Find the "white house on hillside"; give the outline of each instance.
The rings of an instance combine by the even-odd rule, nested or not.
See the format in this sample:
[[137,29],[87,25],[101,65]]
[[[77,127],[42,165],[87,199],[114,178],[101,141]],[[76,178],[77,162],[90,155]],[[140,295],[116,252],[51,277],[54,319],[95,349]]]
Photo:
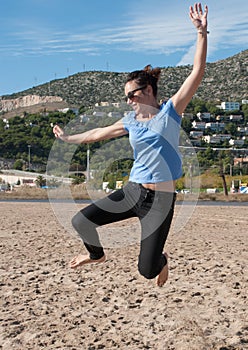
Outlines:
[[244,144],[244,140],[242,139],[235,139],[237,140],[233,139],[230,139],[229,142],[230,145],[235,146],[243,146]]
[[223,122],[208,122],[205,127],[207,130],[207,128],[214,131],[221,131],[225,129],[225,123]]
[[93,114],[93,116],[98,117],[105,117],[106,115],[106,113],[101,111],[95,111],[91,114]]
[[203,136],[203,131],[190,131],[190,137],[194,138],[198,138]]
[[202,112],[204,113],[199,112],[198,114],[197,112],[197,118],[202,121],[202,120],[209,121],[211,117],[211,114],[208,112]]
[[204,122],[199,122],[193,121],[192,124],[192,126],[194,129],[203,130],[205,129],[206,123]]
[[231,139],[231,135],[227,134],[217,134],[213,135],[209,135],[203,136],[203,140],[208,143],[214,144],[219,143],[224,141],[229,140]]
[[229,118],[230,121],[240,122],[243,118],[243,116],[241,115],[230,115]]
[[237,131],[241,134],[246,135],[248,135],[248,127],[237,127]]
[[192,114],[194,113],[182,113],[182,118],[186,118],[192,120],[193,120],[194,115]]
[[238,102],[222,102],[220,106],[220,108],[226,111],[237,110],[241,109],[240,108],[240,103]]

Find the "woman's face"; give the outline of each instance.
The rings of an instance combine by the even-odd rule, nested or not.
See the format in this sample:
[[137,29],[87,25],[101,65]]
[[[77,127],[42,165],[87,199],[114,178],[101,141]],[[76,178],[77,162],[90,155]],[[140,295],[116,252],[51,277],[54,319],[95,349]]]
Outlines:
[[141,113],[145,114],[149,112],[150,107],[156,105],[157,103],[155,98],[153,94],[152,87],[149,85],[146,86],[137,84],[138,83],[134,80],[126,83],[125,88],[125,92],[127,103],[127,104],[131,106],[136,113],[137,114]]
[[127,101],[127,104],[132,106],[132,107],[135,111],[140,113],[141,109],[142,109],[142,105],[149,105],[150,97],[148,91],[150,87],[151,86],[144,86],[137,84],[138,83],[134,81],[130,81],[126,83],[125,88],[125,93]]
[[131,82],[127,82],[125,86],[125,93],[127,101],[128,104],[132,104],[133,101],[138,101],[142,96],[143,91],[147,86],[142,85],[142,86],[138,84],[134,81],[129,81]]

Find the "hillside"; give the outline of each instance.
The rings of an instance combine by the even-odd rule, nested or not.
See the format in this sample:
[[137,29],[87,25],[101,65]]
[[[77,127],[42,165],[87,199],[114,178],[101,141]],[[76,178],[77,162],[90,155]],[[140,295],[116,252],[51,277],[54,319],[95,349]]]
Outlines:
[[[62,98],[64,102],[71,106],[91,106],[100,101],[121,101],[123,97],[123,86],[127,73],[123,73],[96,71],[78,73],[63,79],[58,79],[29,89],[15,94],[2,96],[2,100],[18,98],[22,96],[30,95],[49,96],[57,96]],[[248,49],[238,54],[223,60],[207,64],[206,71],[203,81],[197,92],[196,96],[204,100],[211,101],[237,100],[248,99],[248,93],[247,89],[248,83]],[[159,98],[166,98],[172,95],[176,91],[193,68],[189,64],[188,66],[168,67],[162,69]]]

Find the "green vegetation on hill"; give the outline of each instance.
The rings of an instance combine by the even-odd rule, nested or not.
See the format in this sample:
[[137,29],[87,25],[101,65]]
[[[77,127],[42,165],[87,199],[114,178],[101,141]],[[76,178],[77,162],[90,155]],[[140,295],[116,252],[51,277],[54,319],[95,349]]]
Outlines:
[[[57,79],[45,84],[40,85],[15,94],[3,96],[3,99],[10,98],[15,98],[31,94],[43,96],[49,95],[62,97],[69,105],[89,107],[100,101],[118,102],[122,100],[124,93],[123,86],[127,73],[123,73],[96,71],[78,73],[63,79]],[[205,101],[216,101],[235,100],[240,101],[243,99],[248,99],[248,93],[247,89],[248,83],[247,69],[248,65],[248,49],[238,54],[223,60],[207,64],[204,78],[196,94],[197,97]],[[174,94],[191,71],[193,66],[187,65],[188,66],[168,67],[162,68],[159,90],[159,98],[167,98]]]
[[[35,114],[27,114],[22,118],[17,116],[8,120],[8,126],[6,129],[6,123],[0,119],[0,160],[12,160],[12,165],[15,169],[24,170],[28,168],[29,164],[29,151],[30,153],[31,169],[38,171],[45,171],[49,155],[52,149],[52,156],[54,161],[60,163],[64,163],[68,166],[70,171],[85,171],[87,166],[87,145],[82,145],[78,146],[65,144],[61,141],[55,141],[52,129],[52,125],[59,124],[67,129],[68,133],[79,133],[97,127],[105,126],[111,124],[116,120],[112,117],[96,117],[91,114],[89,117],[77,117],[71,110],[66,113],[58,112]],[[132,158],[132,152],[127,147],[125,142],[126,138],[121,138],[115,143],[108,141],[97,142],[89,146],[91,155],[95,154],[92,167],[99,170],[101,163],[106,163],[107,158],[110,164],[103,164],[109,169],[109,173],[114,172],[116,176],[120,179],[128,173],[131,165],[130,161],[125,158]],[[241,172],[239,167],[233,167],[233,158],[241,155],[238,153],[234,153],[230,150],[216,151],[207,144],[202,144],[206,149],[198,152],[198,160],[201,171],[204,171],[210,168],[219,168],[221,161],[227,174],[232,170],[233,174]],[[188,111],[194,115],[199,111],[214,108],[214,104],[197,99],[193,99],[188,107]],[[183,117],[182,126],[188,138],[191,127],[191,121]],[[223,132],[230,132],[237,133],[237,126],[233,123],[227,123],[226,128]],[[241,112],[244,116],[243,123],[247,124],[248,118],[248,109]],[[104,180],[112,181],[108,174],[104,174]],[[243,174],[248,173],[248,170],[244,164],[242,170]],[[117,159],[125,159],[112,166],[111,164]],[[106,150],[103,145],[110,142]],[[96,151],[102,149],[103,154]],[[109,106],[105,109],[109,112]],[[102,106],[101,111],[105,110]],[[224,142],[222,146],[226,146]]]
[[[23,118],[17,116],[8,120],[8,128],[1,118],[0,121],[0,160],[7,160],[12,161],[13,168],[20,170],[28,169],[29,157],[30,152],[31,169],[38,171],[45,171],[48,158],[53,146],[53,157],[60,163],[65,162],[70,165],[70,170],[74,171],[78,170],[85,171],[87,164],[87,145],[69,145],[58,140],[55,143],[55,139],[52,130],[53,125],[58,124],[67,129],[68,133],[82,132],[97,127],[107,126],[115,121],[112,117],[108,117],[102,118],[91,116],[89,120],[84,122],[71,111],[66,112],[68,113],[57,112],[27,115]],[[91,154],[93,153],[108,141],[102,141],[90,145]],[[126,157],[124,152],[120,149],[116,156]]]
[[[55,159],[69,163],[71,171],[85,171],[87,164],[87,145],[73,146],[67,146],[58,140],[54,147],[55,140],[52,131],[52,125],[58,123],[64,127],[70,123],[69,132],[80,132],[97,127],[108,125],[114,122],[113,117],[96,117],[92,116],[94,104],[102,101],[113,102],[123,101],[123,89],[126,73],[100,72],[82,72],[64,79],[55,80],[10,96],[3,96],[2,99],[13,98],[33,94],[44,96],[49,95],[59,96],[71,106],[77,106],[81,113],[90,115],[87,122],[82,122],[71,110],[66,113],[56,112],[28,113],[24,111],[24,117],[17,115],[8,120],[8,127],[3,120],[4,114],[0,120],[0,162],[2,166],[6,160],[12,162],[13,167],[17,169],[27,169],[30,161],[31,169],[45,172],[47,161],[52,148]],[[221,101],[235,100],[239,102],[243,99],[248,99],[247,91],[248,81],[247,73],[248,61],[248,49],[237,55],[215,63],[207,64],[205,77],[195,96],[187,108],[187,112],[193,114],[195,119],[198,112],[210,112],[213,116],[220,115],[224,117],[227,113],[215,106]],[[227,174],[248,174],[247,166],[233,166],[233,157],[244,155],[230,151],[215,151],[206,144],[201,144],[207,148],[197,153],[201,172],[211,169],[216,173],[222,169]],[[109,144],[108,152],[110,164],[104,164],[108,170],[104,175],[103,179],[110,182],[127,177],[131,164],[129,157],[124,146],[124,137],[119,140],[119,148],[113,148],[113,144]],[[159,98],[167,98],[175,92],[192,69],[191,65],[180,67],[168,67],[162,69]],[[103,158],[97,152],[107,141],[90,145],[90,153],[95,155],[95,169],[99,168]],[[229,122],[222,131],[238,137],[237,124]],[[181,125],[188,136],[192,127],[190,119],[184,118]],[[243,126],[247,125],[248,119],[248,105],[243,105],[242,110],[237,112],[243,115]],[[97,109],[108,113],[112,107],[103,107]],[[122,115],[125,109],[116,109]],[[220,147],[227,145],[221,143]],[[122,160],[116,162],[116,158]],[[187,169],[183,170],[187,173]]]

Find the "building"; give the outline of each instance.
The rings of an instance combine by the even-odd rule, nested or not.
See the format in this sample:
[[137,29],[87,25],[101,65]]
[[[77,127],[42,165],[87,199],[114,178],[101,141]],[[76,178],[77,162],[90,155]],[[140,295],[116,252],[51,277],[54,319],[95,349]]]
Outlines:
[[233,146],[241,146],[241,148],[244,144],[244,140],[242,139],[230,139],[229,142],[230,145]]
[[117,108],[120,108],[123,103],[117,102],[113,102],[112,105],[113,106]]
[[240,165],[242,166],[244,164],[248,164],[248,157],[243,158],[237,157],[235,158],[234,159],[234,166]]
[[240,122],[243,118],[243,116],[241,115],[230,115],[229,118],[230,121],[236,122]]
[[217,115],[219,116],[215,116],[217,117],[215,118],[217,122],[223,121],[225,119],[224,116]]
[[58,177],[50,175],[37,173],[20,171],[21,170],[5,170],[1,169],[2,173],[1,172],[0,176],[2,183],[8,184],[11,186],[15,186],[18,184],[19,186],[23,186],[36,187],[36,178],[40,176],[47,180],[54,181],[62,182],[65,184],[71,184],[72,180],[71,178],[63,177]]
[[205,127],[207,130],[207,128],[214,131],[223,131],[225,128],[225,123],[223,122],[208,122]]
[[190,131],[190,137],[195,138],[193,139],[197,138],[201,138],[203,135],[203,131]]
[[220,108],[226,111],[239,110],[240,108],[240,103],[238,102],[222,102],[220,106]]
[[195,129],[204,130],[206,125],[206,123],[204,122],[199,122],[193,121],[192,123],[192,127]]
[[241,126],[237,127],[237,130],[240,134],[245,135],[247,136],[248,134],[248,127],[239,127]]
[[106,107],[110,106],[110,103],[106,101],[103,101],[99,103],[95,103],[95,106],[98,107]]
[[94,111],[93,114],[93,116],[98,117],[106,117],[106,113],[101,111]]
[[193,120],[193,116],[194,117],[192,113],[182,113],[182,118],[186,118],[192,120]]
[[210,136],[212,135],[205,135],[207,136],[203,136],[202,138],[206,143],[211,144],[217,144],[221,142],[221,140],[220,135],[216,135]]
[[6,183],[11,185],[12,186],[17,185],[15,184],[19,183],[19,185],[23,186],[25,185],[31,187],[36,187],[36,182],[35,184],[36,177],[32,176],[34,175],[32,173],[31,176],[25,176],[27,175],[21,176],[10,174],[1,174],[1,179]]
[[201,145],[201,138],[196,138],[198,139],[190,139],[191,145],[194,147],[200,147]]
[[122,116],[123,115],[119,112],[112,112],[114,111],[110,112],[109,111],[108,116],[114,118],[119,118],[119,120]]
[[70,107],[66,108],[58,109],[58,111],[65,114],[66,113],[70,111],[71,111],[77,116],[79,113],[79,109],[77,108],[68,108]]
[[205,142],[213,144],[219,143],[223,142],[227,140],[227,141],[231,139],[231,135],[227,134],[217,134],[213,135],[207,135],[202,137],[204,138],[202,138]]
[[198,114],[197,112],[197,118],[202,121],[205,120],[205,121],[209,121],[211,118],[211,114],[209,112],[205,112],[203,113],[199,112]]

